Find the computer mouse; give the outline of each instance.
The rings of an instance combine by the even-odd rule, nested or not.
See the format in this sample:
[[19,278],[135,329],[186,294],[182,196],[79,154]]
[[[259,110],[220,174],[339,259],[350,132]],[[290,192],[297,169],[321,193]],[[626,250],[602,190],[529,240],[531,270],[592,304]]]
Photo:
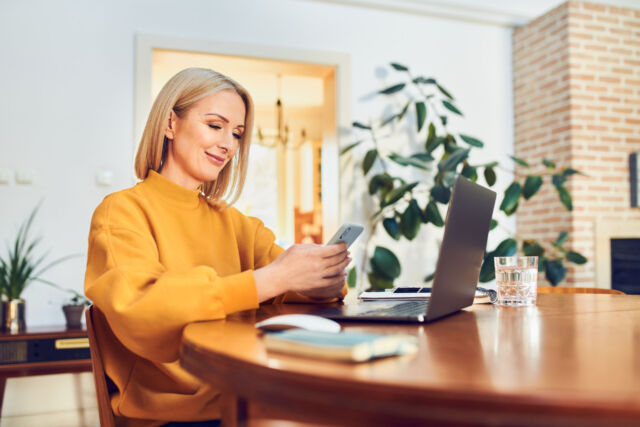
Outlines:
[[297,328],[313,331],[336,333],[340,332],[341,328],[340,324],[332,320],[318,316],[306,314],[286,314],[272,317],[263,321],[256,323],[255,327],[264,331],[278,331]]

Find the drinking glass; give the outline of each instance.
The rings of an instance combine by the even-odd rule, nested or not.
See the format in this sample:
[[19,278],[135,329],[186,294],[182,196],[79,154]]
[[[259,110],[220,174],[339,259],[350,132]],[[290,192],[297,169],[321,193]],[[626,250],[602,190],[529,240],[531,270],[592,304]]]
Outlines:
[[538,256],[510,256],[508,257],[494,257],[495,272],[496,278],[497,304],[508,306],[530,306],[536,304],[537,288]]

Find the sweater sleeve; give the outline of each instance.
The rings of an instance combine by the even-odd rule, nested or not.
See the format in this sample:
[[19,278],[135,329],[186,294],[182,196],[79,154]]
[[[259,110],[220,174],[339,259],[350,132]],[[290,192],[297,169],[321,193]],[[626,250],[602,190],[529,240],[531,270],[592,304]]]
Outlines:
[[183,326],[191,322],[205,320],[220,319],[233,312],[258,307],[255,279],[251,270],[221,278],[212,267],[197,266],[185,271],[168,271],[160,262],[157,247],[152,235],[139,227],[123,226],[105,220],[107,207],[100,206],[94,215],[90,232],[87,267],[85,278],[85,294],[104,313],[113,332],[123,345],[133,352],[147,359],[160,362],[168,362],[177,360]]
[[[255,268],[257,269],[267,265],[272,262],[285,251],[275,243],[275,236],[272,231],[263,225],[261,221],[256,220],[255,249]],[[347,295],[348,288],[345,282],[341,297],[322,300],[317,300],[306,297],[296,292],[287,292],[265,302],[268,303],[323,303],[339,301]]]

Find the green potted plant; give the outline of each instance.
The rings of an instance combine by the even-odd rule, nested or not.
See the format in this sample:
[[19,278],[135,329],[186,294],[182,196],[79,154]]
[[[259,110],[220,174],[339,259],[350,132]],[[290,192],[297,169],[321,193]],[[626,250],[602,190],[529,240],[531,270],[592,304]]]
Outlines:
[[85,308],[91,305],[91,301],[81,294],[71,289],[65,289],[65,291],[70,292],[72,295],[67,304],[63,305],[62,308],[65,315],[67,328],[80,328],[82,316]]
[[39,204],[33,210],[26,221],[21,225],[13,243],[7,245],[7,253],[4,257],[0,257],[0,293],[3,297],[2,306],[2,329],[12,333],[18,332],[25,329],[25,302],[21,295],[29,284],[34,281],[49,283],[40,276],[54,266],[76,255],[71,255],[60,258],[43,266],[48,254],[36,256],[35,250],[40,242],[41,238],[32,238],[30,234],[31,226],[40,206]]
[[[491,188],[496,182],[496,168],[505,168],[496,161],[473,163],[470,155],[473,150],[482,150],[485,144],[475,137],[448,129],[448,115],[463,116],[451,93],[432,77],[414,76],[406,65],[391,63],[391,67],[400,74],[401,81],[378,91],[379,95],[389,97],[396,106],[394,112],[376,120],[353,123],[359,138],[341,150],[342,155],[355,152],[354,148],[359,147],[355,164],[360,165],[368,190],[367,194],[376,210],[370,217],[367,225],[368,233],[359,273],[354,266],[350,271],[347,280],[351,288],[366,275],[370,287],[376,290],[393,287],[395,279],[401,275],[401,264],[392,250],[379,245],[371,252],[372,237],[381,228],[394,240],[414,240],[422,226],[444,227],[444,220],[441,211],[448,204],[453,184],[459,174],[475,181],[481,179]],[[522,254],[540,257],[539,269],[553,286],[560,283],[568,272],[564,261],[582,265],[588,261],[582,254],[563,248],[569,237],[568,231],[561,231],[554,242],[538,242],[534,240],[517,241],[513,236],[507,237],[494,248],[487,248],[480,275],[480,283],[495,279],[493,257],[514,255],[520,246]],[[572,211],[572,198],[565,184],[571,176],[584,173],[572,168],[559,166],[546,158],[542,162],[547,172],[540,174],[529,173],[530,165],[524,160],[510,155],[512,161],[521,168],[514,171],[514,178],[498,202],[499,209],[508,217],[517,211],[520,201],[534,197],[546,181],[553,185],[564,208]],[[424,141],[416,152],[408,152],[410,147],[400,146],[388,137],[398,133],[407,133],[411,141]],[[434,275],[426,271],[425,283],[431,281]],[[491,230],[499,226],[497,219],[492,219]]]

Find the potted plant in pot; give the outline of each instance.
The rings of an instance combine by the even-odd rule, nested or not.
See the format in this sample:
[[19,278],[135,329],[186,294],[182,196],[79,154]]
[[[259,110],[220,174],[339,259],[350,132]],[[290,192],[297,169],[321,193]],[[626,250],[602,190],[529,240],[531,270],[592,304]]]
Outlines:
[[68,329],[80,328],[82,316],[85,308],[91,305],[91,301],[81,294],[73,290],[64,289],[74,295],[69,300],[67,304],[63,305],[62,307],[66,320],[66,325]]
[[74,256],[72,255],[60,258],[43,266],[48,254],[36,256],[35,250],[41,239],[30,237],[30,230],[34,219],[41,205],[37,205],[33,210],[28,218],[20,227],[13,243],[7,245],[7,253],[4,257],[0,256],[0,292],[3,298],[2,305],[2,329],[12,333],[18,332],[25,329],[25,302],[21,296],[28,285],[34,281],[49,283],[40,276],[54,266]]

